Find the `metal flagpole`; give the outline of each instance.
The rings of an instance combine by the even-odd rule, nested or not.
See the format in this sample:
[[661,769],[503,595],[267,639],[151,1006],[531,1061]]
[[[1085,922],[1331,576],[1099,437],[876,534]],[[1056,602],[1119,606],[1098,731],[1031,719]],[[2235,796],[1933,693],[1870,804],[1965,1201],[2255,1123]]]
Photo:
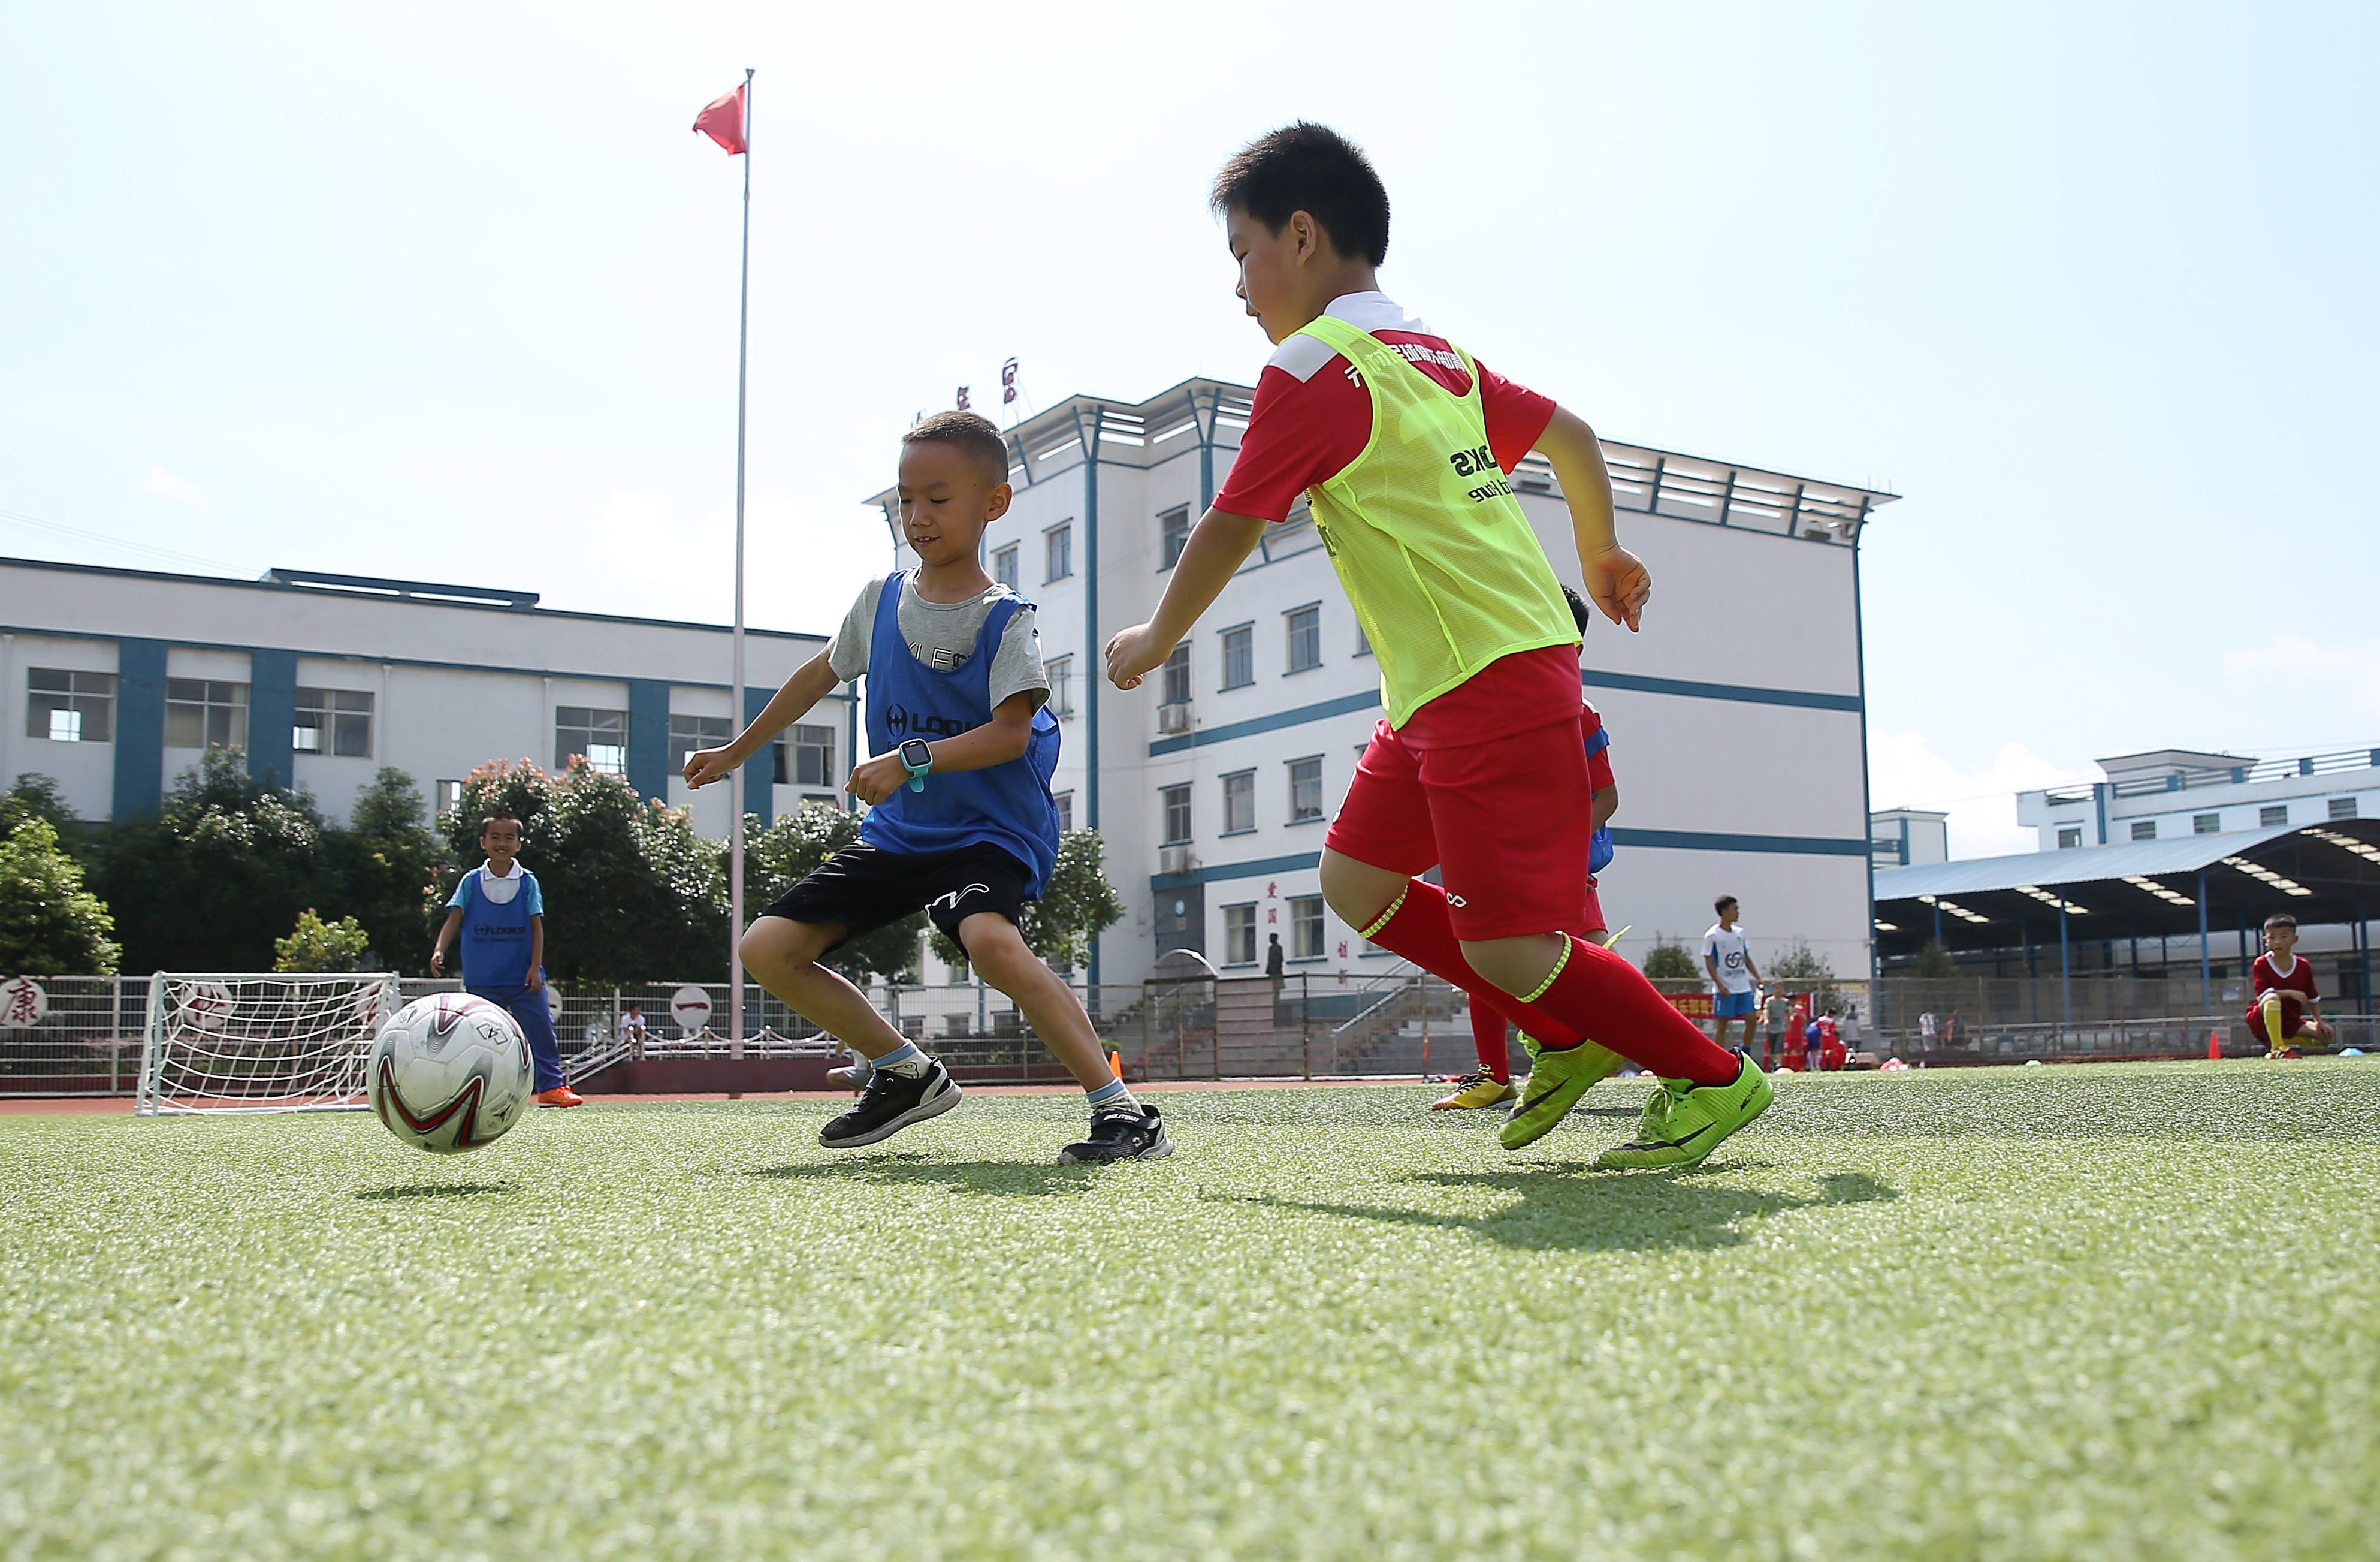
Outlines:
[[[732,692],[732,721],[739,728],[747,720],[745,688],[745,529],[747,393],[748,353],[749,239],[752,68],[747,67],[743,97],[744,179],[741,298],[739,316],[738,431],[736,463]],[[740,939],[745,924],[745,766],[739,764],[732,774],[730,864],[731,920],[729,950],[730,995],[730,1057],[742,1057],[745,1035],[745,980],[740,959]]]

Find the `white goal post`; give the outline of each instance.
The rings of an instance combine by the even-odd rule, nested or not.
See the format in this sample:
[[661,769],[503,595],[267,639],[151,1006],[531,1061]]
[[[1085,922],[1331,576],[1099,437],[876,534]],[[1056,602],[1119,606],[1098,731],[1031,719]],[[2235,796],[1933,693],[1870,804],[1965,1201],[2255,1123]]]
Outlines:
[[366,1058],[382,1025],[402,1005],[395,973],[296,974],[157,972],[150,979],[145,1041],[136,1102],[137,1114],[246,1113],[365,1109]]

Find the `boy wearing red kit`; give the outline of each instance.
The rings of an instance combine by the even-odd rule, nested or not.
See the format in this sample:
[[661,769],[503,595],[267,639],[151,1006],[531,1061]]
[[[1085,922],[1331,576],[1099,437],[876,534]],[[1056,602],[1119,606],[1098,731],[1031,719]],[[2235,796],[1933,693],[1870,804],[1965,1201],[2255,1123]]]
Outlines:
[[[1378,291],[1376,272],[1388,248],[1388,197],[1364,154],[1328,128],[1302,122],[1258,140],[1226,165],[1212,191],[1241,275],[1236,291],[1278,348],[1263,373],[1230,481],[1188,540],[1154,617],[1109,641],[1108,676],[1124,689],[1161,665],[1301,490],[1380,666],[1384,710],[1321,857],[1322,892],[1341,917],[1372,942],[1473,993],[1485,993],[1542,1046],[1527,1092],[1499,1133],[1509,1149],[1549,1132],[1620,1053],[1660,1076],[1634,1140],[1600,1157],[1607,1168],[1696,1163],[1769,1104],[1772,1087],[1754,1066],[1711,1043],[1622,958],[1578,937],[1587,925],[1592,805],[1574,628],[1554,574],[1503,473],[1533,446],[1548,456],[1568,496],[1588,597],[1612,620],[1635,628],[1651,587],[1646,570],[1616,542],[1608,475],[1594,431],[1572,413],[1489,372]],[[1418,876],[1440,867],[1443,888]]]
[[2301,1036],[2328,1043],[2336,1038],[2334,1029],[2319,1018],[2320,996],[2310,963],[2293,954],[2300,934],[2294,917],[2276,912],[2264,925],[2265,950],[2252,964],[2252,999],[2245,1017],[2252,1032],[2268,1040],[2267,1058],[2294,1056],[2291,1041]]

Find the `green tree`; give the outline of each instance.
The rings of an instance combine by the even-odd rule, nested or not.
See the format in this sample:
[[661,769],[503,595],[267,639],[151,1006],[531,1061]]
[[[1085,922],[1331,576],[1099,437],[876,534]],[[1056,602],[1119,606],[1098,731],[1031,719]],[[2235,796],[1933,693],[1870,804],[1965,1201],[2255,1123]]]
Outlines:
[[37,773],[19,773],[8,797],[24,809],[50,823],[55,833],[59,846],[88,870],[97,859],[96,839],[92,827],[81,821],[65,799],[58,783],[53,777]]
[[483,817],[502,807],[521,818],[524,839],[520,860],[539,877],[544,903],[546,968],[551,976],[571,982],[725,979],[727,912],[722,848],[696,835],[686,812],[643,799],[622,779],[595,770],[576,755],[563,775],[552,775],[528,761],[492,763],[465,777],[457,805],[439,816],[438,826],[451,855],[433,885],[432,914],[438,916],[464,870],[482,860],[477,840]]
[[1690,980],[1701,976],[1693,958],[1682,943],[1676,940],[1657,937],[1643,964],[1644,975],[1652,980]]
[[311,907],[300,914],[292,934],[275,941],[273,971],[292,973],[354,972],[372,940],[363,925],[351,916],[326,924]]
[[[747,917],[787,892],[795,884],[859,836],[860,816],[838,809],[806,805],[774,821],[766,830],[759,830],[747,818]],[[919,933],[927,921],[920,912],[852,940],[825,957],[823,963],[859,982],[876,974],[896,982],[916,982],[919,972]]]
[[1915,978],[1937,980],[1956,978],[1957,973],[1956,964],[1943,945],[1937,941],[1929,941],[1921,950],[1905,974]]
[[1812,949],[1805,941],[1799,940],[1770,960],[1764,969],[1763,975],[1779,987],[1794,992],[1815,992],[1817,1013],[1840,1006],[1840,995],[1835,984],[1837,979],[1828,958]]
[[83,865],[61,846],[57,825],[16,794],[0,799],[0,970],[12,975],[114,974],[118,968],[120,949],[112,937],[115,922],[106,905],[86,888]]
[[[1088,829],[1067,832],[1061,836],[1058,859],[1040,899],[1025,905],[1019,930],[1031,952],[1042,958],[1067,964],[1087,962],[1090,938],[1123,918],[1123,899],[1103,873],[1104,842],[1097,833]],[[964,948],[936,927],[929,937],[936,957],[962,971],[967,968]]]
[[381,967],[410,974],[425,974],[434,927],[425,925],[425,897],[431,892],[445,845],[426,824],[424,802],[415,780],[400,770],[383,766],[371,782],[358,788],[346,828],[325,831],[324,849],[334,907],[367,930],[372,953]]
[[114,909],[128,970],[261,970],[270,968],[276,940],[304,909],[329,901],[330,878],[322,855],[323,822],[310,797],[249,777],[241,749],[214,748],[176,781],[155,819],[119,820],[113,827],[96,886]]

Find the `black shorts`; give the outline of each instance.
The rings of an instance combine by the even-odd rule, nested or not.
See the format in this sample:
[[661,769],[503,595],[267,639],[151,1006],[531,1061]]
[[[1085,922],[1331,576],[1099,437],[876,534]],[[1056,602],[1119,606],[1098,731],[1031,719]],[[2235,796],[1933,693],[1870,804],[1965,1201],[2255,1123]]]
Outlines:
[[887,851],[862,840],[843,848],[761,913],[807,923],[842,922],[850,937],[862,935],[925,909],[934,925],[956,942],[961,921],[978,912],[992,911],[1019,923],[1032,873],[1014,853],[986,842],[943,852],[908,853]]

